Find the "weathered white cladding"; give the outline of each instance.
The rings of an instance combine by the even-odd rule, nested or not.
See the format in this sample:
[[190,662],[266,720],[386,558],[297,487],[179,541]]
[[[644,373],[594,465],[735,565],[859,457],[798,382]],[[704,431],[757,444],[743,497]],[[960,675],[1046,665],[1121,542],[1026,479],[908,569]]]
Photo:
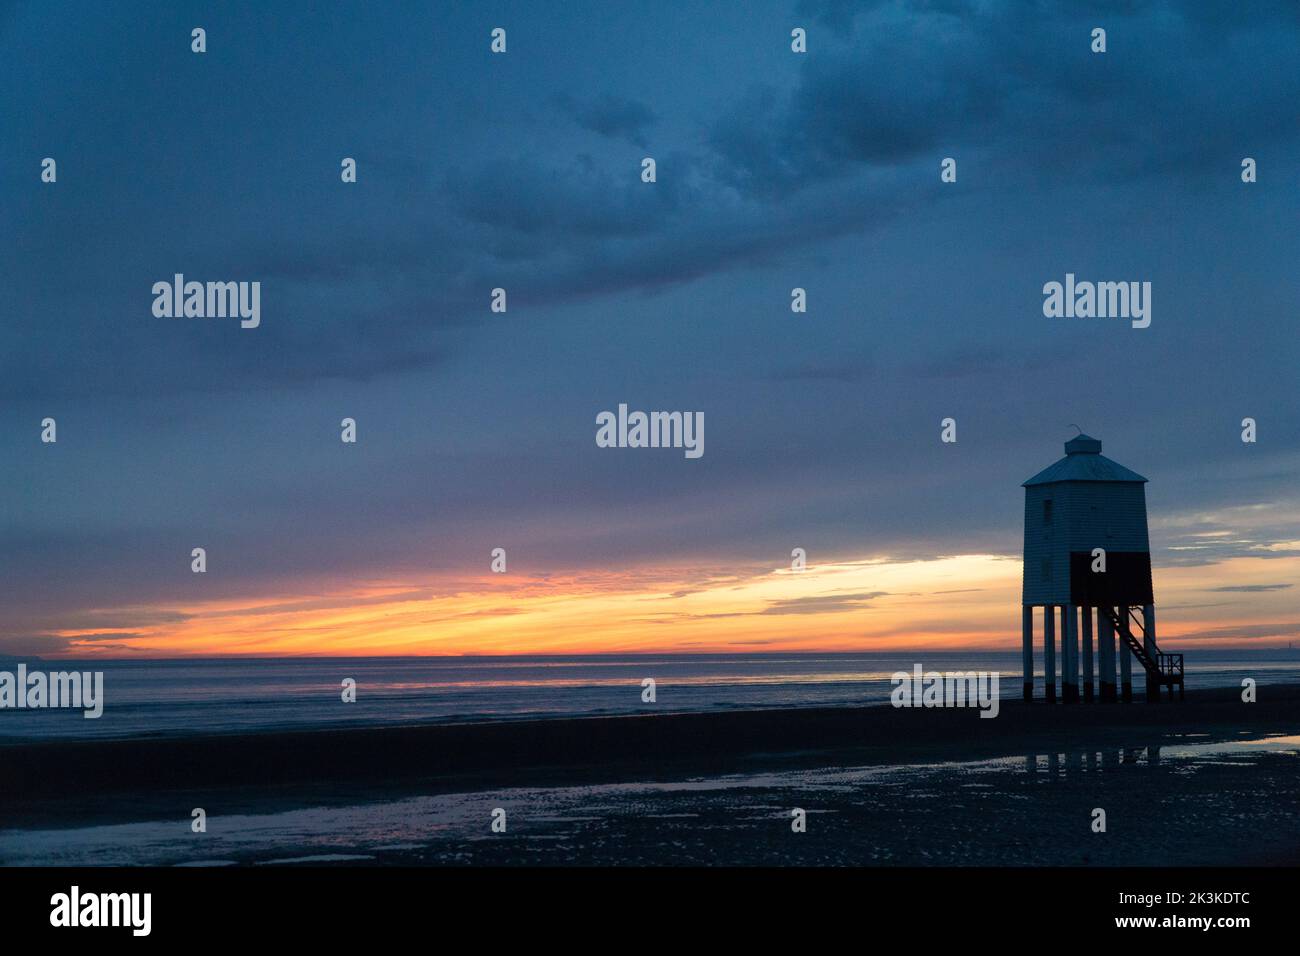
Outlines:
[[[1022,604],[1070,604],[1070,552],[1090,552],[1099,547],[1109,552],[1149,552],[1144,486],[1141,482],[1095,482],[1068,481],[1026,487],[1024,554]],[[1046,500],[1051,500],[1052,521],[1044,522]],[[1044,575],[1044,560],[1049,564],[1050,574]]]

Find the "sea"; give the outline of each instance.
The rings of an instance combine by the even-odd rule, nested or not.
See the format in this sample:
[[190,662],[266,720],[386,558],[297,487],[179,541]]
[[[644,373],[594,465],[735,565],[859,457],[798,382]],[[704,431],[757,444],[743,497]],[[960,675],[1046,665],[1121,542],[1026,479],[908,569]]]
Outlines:
[[[102,671],[105,697],[102,717],[87,720],[79,710],[0,709],[0,743],[52,738],[87,739],[281,731],[302,729],[776,708],[847,707],[886,703],[892,688],[890,675],[920,665],[927,671],[981,671],[1000,674],[999,691],[1004,699],[1021,696],[1020,652],[951,652],[915,653],[770,653],[699,655],[194,659],[77,661],[24,659],[29,671]],[[1246,677],[1260,685],[1300,682],[1300,649],[1263,651],[1203,650],[1186,654],[1186,688],[1239,687]],[[344,702],[344,683],[355,680],[355,702]],[[18,661],[0,661],[0,671],[15,671]],[[1134,692],[1140,692],[1142,677],[1137,669]],[[649,680],[653,680],[653,701],[646,700]]]

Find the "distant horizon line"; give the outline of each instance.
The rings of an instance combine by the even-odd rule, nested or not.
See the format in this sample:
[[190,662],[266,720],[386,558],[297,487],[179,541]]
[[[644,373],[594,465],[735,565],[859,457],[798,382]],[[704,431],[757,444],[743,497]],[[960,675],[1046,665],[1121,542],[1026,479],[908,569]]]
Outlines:
[[[0,653],[0,663],[31,661],[91,661],[101,663],[150,663],[220,661],[293,660],[499,660],[520,658],[565,660],[599,658],[688,657],[819,656],[867,656],[903,658],[944,654],[999,653],[1019,657],[1020,648],[1004,647],[966,647],[917,649],[913,651],[891,650],[798,649],[793,650],[707,651],[650,650],[579,653],[515,653],[469,652],[457,654],[277,654],[126,656],[28,655]],[[1217,644],[1198,646],[1191,653],[1202,651],[1244,653],[1300,651],[1288,645],[1241,647]]]

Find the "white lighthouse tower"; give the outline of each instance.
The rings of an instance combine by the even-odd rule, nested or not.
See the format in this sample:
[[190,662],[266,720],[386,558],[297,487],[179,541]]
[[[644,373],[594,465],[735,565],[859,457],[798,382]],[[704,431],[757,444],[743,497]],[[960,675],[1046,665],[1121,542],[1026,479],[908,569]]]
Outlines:
[[1035,608],[1043,608],[1045,700],[1056,701],[1056,633],[1059,620],[1061,697],[1066,703],[1094,699],[1094,620],[1097,634],[1097,696],[1102,700],[1117,699],[1116,665],[1118,636],[1119,694],[1126,701],[1132,700],[1131,657],[1137,659],[1146,676],[1147,700],[1158,701],[1161,685],[1183,690],[1183,655],[1161,653],[1156,643],[1154,606],[1144,487],[1148,479],[1101,455],[1101,442],[1082,434],[1065,443],[1066,456],[1023,483],[1025,490],[1024,556],[1022,601],[1023,627],[1024,698],[1033,698],[1033,644]]

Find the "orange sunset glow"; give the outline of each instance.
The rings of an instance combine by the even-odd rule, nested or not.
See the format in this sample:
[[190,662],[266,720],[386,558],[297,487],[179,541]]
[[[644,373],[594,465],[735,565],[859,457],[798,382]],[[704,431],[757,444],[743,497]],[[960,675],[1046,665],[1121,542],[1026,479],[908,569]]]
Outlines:
[[[149,615],[154,608],[114,608],[124,619],[181,618],[176,623],[56,632],[69,641],[68,655],[133,653],[150,656],[576,654],[624,652],[892,651],[952,648],[1016,649],[1019,638],[1020,559],[974,554],[920,561],[856,560],[810,565],[803,571],[771,567],[722,570],[674,568],[558,575],[490,574],[458,580],[379,579],[349,588],[331,582],[313,590],[306,582],[275,596],[167,607],[168,615]],[[1300,557],[1233,558],[1210,565],[1156,569],[1162,640],[1207,646],[1284,646],[1296,626],[1293,596],[1285,589],[1251,591],[1252,582],[1298,577]]]

